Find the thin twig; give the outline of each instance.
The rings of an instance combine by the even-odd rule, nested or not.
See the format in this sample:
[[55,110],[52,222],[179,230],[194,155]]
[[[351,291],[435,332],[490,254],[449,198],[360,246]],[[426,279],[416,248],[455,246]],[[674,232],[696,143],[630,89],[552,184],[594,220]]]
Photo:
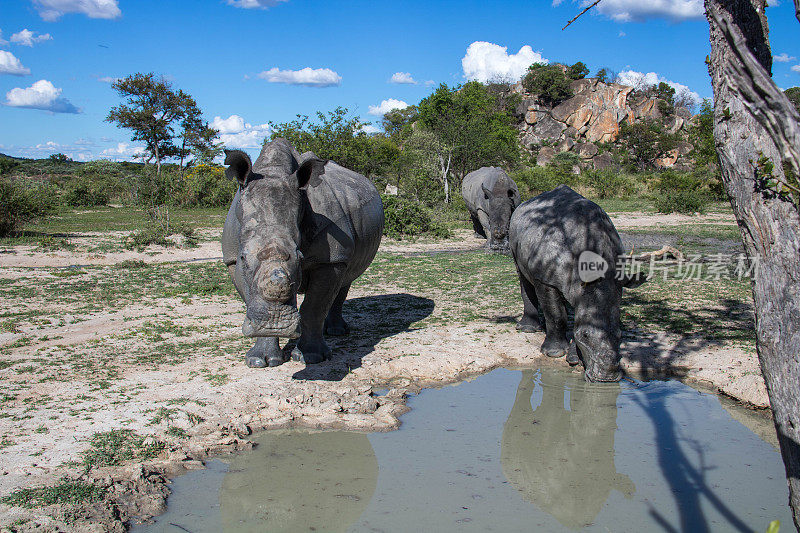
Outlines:
[[[562,29],[562,31],[575,21],[581,16],[595,6],[600,3],[601,0],[597,0],[587,7],[577,15],[570,20]],[[800,1],[800,0],[796,0],[796,1]]]

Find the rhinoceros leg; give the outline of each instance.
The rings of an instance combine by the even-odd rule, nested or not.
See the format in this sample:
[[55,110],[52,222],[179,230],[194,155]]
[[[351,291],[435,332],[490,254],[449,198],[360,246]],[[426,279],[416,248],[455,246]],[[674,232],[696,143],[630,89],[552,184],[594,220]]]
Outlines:
[[249,350],[245,356],[245,361],[248,367],[255,368],[262,368],[268,366],[273,367],[282,364],[285,360],[277,337],[258,337],[254,346]]
[[325,321],[325,334],[333,336],[340,336],[347,335],[350,330],[348,325],[342,315],[342,306],[347,297],[350,286],[349,284],[342,287],[339,291],[331,306],[330,310]]
[[537,308],[537,298],[535,290],[532,284],[518,271],[518,275],[520,280],[521,294],[523,302],[523,315],[517,326],[517,330],[525,332],[538,332],[543,330]]
[[535,285],[537,295],[541,304],[545,319],[546,333],[546,337],[541,349],[542,353],[550,357],[560,357],[566,355],[569,348],[569,344],[566,336],[567,328],[567,314],[565,304],[563,298],[557,289],[537,282]]
[[345,266],[338,264],[321,266],[308,273],[308,283],[304,300],[300,308],[301,334],[291,355],[293,360],[313,364],[318,363],[330,358],[331,350],[324,339],[323,330],[325,319],[341,287],[339,285]]
[[487,238],[487,236],[479,220],[478,220],[477,216],[470,214],[470,216],[476,237]]

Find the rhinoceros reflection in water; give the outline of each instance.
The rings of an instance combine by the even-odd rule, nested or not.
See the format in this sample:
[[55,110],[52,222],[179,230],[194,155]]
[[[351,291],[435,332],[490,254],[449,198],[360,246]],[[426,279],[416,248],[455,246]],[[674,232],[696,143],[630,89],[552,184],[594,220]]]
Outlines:
[[[570,528],[579,528],[593,521],[605,503],[612,489],[620,490],[627,498],[635,492],[635,486],[626,475],[617,473],[614,462],[614,438],[617,411],[616,402],[621,387],[617,384],[587,384],[581,376],[574,376],[561,370],[542,369],[540,378],[532,371],[525,371],[517,391],[514,407],[504,427],[501,452],[501,462],[504,476],[525,498],[553,516],[563,525]],[[534,410],[531,403],[532,394],[538,387],[542,392],[541,404]],[[568,410],[565,405],[566,391],[569,391]]]
[[359,518],[371,499],[377,483],[378,465],[372,446],[365,434],[342,432],[287,432],[268,432],[256,440],[257,445],[253,451],[242,455],[233,461],[220,489],[220,507],[225,532],[248,532],[345,531]]

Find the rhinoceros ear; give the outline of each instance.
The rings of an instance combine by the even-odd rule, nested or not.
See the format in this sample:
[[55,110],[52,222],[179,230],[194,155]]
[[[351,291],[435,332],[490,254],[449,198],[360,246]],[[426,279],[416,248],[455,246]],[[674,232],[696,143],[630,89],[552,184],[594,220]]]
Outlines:
[[328,161],[313,157],[303,162],[299,169],[296,172],[298,184],[298,188],[302,188],[309,184],[315,185],[319,176],[325,173],[325,165]]
[[252,165],[250,157],[244,152],[240,150],[225,150],[225,159],[224,164],[229,166],[225,169],[225,174],[228,179],[235,179],[243,187],[252,171]]
[[491,193],[491,192],[482,182],[481,187],[484,194],[484,198],[487,199],[490,197]]

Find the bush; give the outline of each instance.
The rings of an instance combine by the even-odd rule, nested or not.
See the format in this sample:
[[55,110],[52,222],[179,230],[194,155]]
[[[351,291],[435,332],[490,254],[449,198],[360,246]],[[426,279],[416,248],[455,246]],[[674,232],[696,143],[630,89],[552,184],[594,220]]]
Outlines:
[[426,234],[444,238],[450,236],[450,231],[444,226],[433,221],[429,213],[424,206],[413,200],[397,196],[381,195],[384,209],[385,221],[384,234],[390,237],[399,239],[405,236],[414,236]]
[[572,65],[567,68],[566,74],[570,79],[574,80],[583,79],[589,73],[589,69],[584,63],[579,61]]
[[581,177],[583,182],[591,188],[597,198],[603,199],[610,198],[626,198],[636,192],[636,183],[630,175],[614,171],[604,170],[587,170]]
[[5,236],[12,232],[20,229],[26,223],[38,217],[46,215],[56,211],[58,194],[51,185],[29,180],[0,180],[0,236]]
[[108,194],[88,179],[84,178],[79,178],[68,185],[64,198],[64,204],[75,207],[93,207],[108,204],[109,198]]
[[570,186],[574,185],[576,181],[576,176],[572,173],[571,168],[566,173],[563,168],[551,165],[546,167],[534,167],[513,173],[512,177],[517,184],[523,197],[528,198],[553,189],[562,184]]
[[700,175],[693,173],[681,173],[671,170],[665,170],[658,175],[656,186],[655,207],[659,212],[666,213],[677,212],[686,214],[703,213],[710,201],[710,195],[706,184]]
[[223,167],[201,164],[191,170],[185,177],[185,185],[186,197],[182,203],[186,206],[215,207],[229,206],[238,187],[235,181],[226,179]]
[[571,93],[569,89],[570,80],[565,73],[562,65],[556,63],[548,64],[534,63],[529,67],[528,71],[522,80],[522,84],[527,92],[537,95],[545,103],[552,105],[556,105],[570,97]]

